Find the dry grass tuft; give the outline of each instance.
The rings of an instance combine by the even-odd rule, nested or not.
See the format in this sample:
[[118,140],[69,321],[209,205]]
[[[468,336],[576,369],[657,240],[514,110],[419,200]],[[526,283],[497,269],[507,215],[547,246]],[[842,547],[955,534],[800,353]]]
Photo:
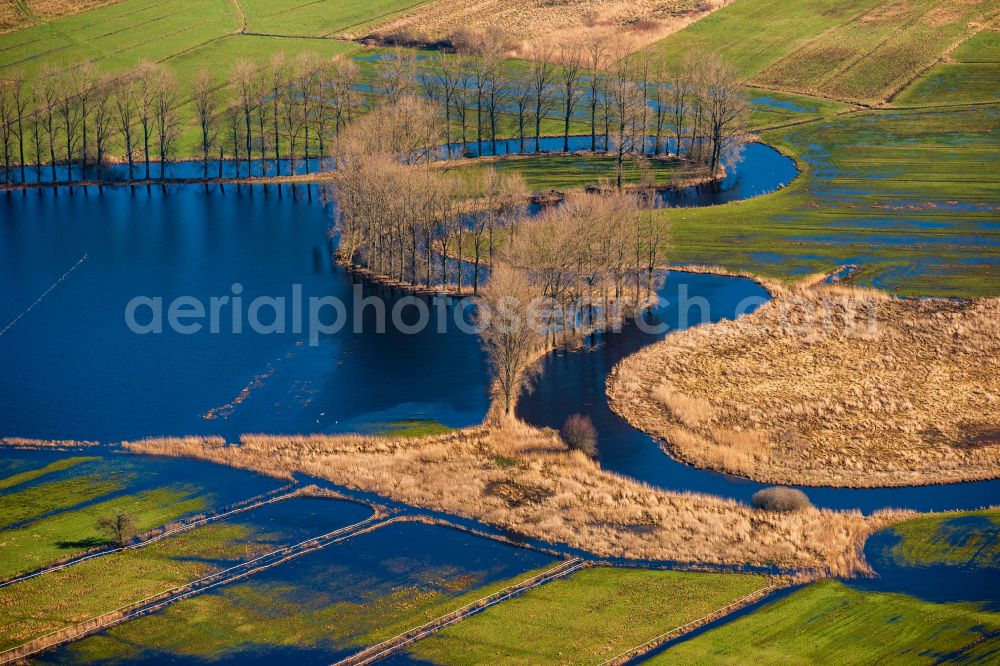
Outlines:
[[887,518],[869,519],[855,512],[842,513],[809,509],[790,514],[759,511],[734,501],[697,494],[666,492],[605,471],[585,454],[569,450],[554,431],[537,429],[511,419],[438,436],[414,439],[349,436],[245,436],[239,446],[220,446],[210,439],[201,444],[197,438],[146,440],[125,444],[127,449],[148,454],[190,456],[280,475],[298,471],[413,505],[476,519],[526,535],[574,546],[602,555],[696,563],[776,565],[790,569],[847,575],[867,568],[860,550],[867,533],[887,522]]
[[742,319],[683,331],[622,361],[607,380],[612,407],[635,426],[664,439],[670,453],[692,464],[739,474],[770,483],[869,487],[954,482],[1000,477],[1000,339],[996,323],[1000,317],[1000,299],[970,301],[896,300],[879,291],[837,286],[816,287],[813,279],[808,286],[772,290],[776,298]]

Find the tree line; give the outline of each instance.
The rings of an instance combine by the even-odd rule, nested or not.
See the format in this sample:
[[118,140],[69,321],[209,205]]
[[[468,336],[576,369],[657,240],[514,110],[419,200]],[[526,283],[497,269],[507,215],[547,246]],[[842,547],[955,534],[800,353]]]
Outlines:
[[129,180],[139,160],[144,178],[152,178],[151,163],[158,163],[162,179],[166,164],[180,157],[177,140],[187,131],[203,164],[202,177],[208,179],[210,161],[228,159],[246,163],[247,176],[255,158],[281,176],[284,162],[302,159],[308,173],[311,158],[327,156],[329,144],[345,124],[379,106],[419,95],[435,104],[443,148],[441,157],[454,158],[473,153],[453,145],[476,146],[475,154],[498,153],[498,141],[508,135],[516,141],[518,152],[541,151],[541,140],[549,122],[559,124],[564,152],[570,150],[570,136],[583,124],[589,128],[590,150],[606,150],[617,156],[619,187],[623,161],[632,155],[658,155],[672,152],[706,164],[714,176],[747,138],[748,106],[734,70],[712,55],[695,55],[669,66],[656,65],[646,54],[633,54],[598,40],[585,46],[565,45],[543,48],[531,62],[505,60],[496,42],[484,37],[464,40],[457,52],[420,59],[413,51],[400,49],[379,55],[371,84],[363,82],[357,62],[345,57],[325,58],[307,50],[292,59],[278,53],[261,66],[240,59],[222,81],[203,68],[184,86],[166,65],[144,62],[121,75],[100,74],[89,62],[76,67],[43,66],[31,82],[21,76],[0,83],[0,130],[5,183],[19,170],[22,182],[29,164],[34,166],[38,180],[47,164],[55,181],[57,164],[78,166],[83,180],[114,157],[128,163]]

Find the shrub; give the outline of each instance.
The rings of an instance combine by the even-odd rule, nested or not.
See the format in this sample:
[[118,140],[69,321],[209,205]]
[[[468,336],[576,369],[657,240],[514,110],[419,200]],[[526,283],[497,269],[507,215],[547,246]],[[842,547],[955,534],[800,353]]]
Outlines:
[[806,494],[798,489],[777,486],[763,489],[753,494],[751,502],[755,508],[778,512],[792,512],[802,510],[812,506]]
[[560,434],[571,450],[578,450],[591,457],[597,457],[597,431],[589,416],[578,414],[573,414],[568,417],[561,430]]

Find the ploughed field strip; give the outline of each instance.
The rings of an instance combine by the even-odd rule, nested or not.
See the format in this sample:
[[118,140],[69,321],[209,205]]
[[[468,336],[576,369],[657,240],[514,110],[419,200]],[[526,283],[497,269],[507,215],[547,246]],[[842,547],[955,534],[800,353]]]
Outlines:
[[676,60],[691,47],[716,52],[734,62],[751,83],[777,89],[867,103],[886,101],[958,44],[976,34],[1000,12],[1000,5],[994,0],[977,0],[959,3],[943,0],[851,0],[847,2],[821,1],[789,5],[776,0],[740,0],[648,48],[653,55],[663,61]]

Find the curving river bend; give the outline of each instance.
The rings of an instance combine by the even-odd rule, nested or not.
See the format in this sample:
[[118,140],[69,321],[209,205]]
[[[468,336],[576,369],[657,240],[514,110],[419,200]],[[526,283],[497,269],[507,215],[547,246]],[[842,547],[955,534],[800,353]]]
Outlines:
[[[54,188],[0,193],[0,361],[0,436],[114,441],[155,435],[218,434],[234,440],[244,432],[340,432],[377,430],[408,419],[430,419],[457,427],[480,422],[487,408],[487,371],[477,338],[454,325],[455,305],[448,308],[445,327],[406,335],[390,323],[379,333],[376,308],[349,311],[340,330],[319,335],[314,346],[295,328],[294,303],[333,295],[350,304],[371,293],[330,262],[329,211],[313,188],[227,186],[223,189],[192,186],[157,188]],[[520,416],[537,425],[560,426],[570,412],[590,413],[600,433],[600,461],[606,468],[663,487],[747,499],[761,484],[679,464],[664,454],[653,439],[632,428],[609,410],[603,386],[608,372],[619,359],[662,337],[630,327],[619,333],[595,336],[588,351],[559,351],[546,358],[534,395],[521,402]],[[209,309],[211,298],[242,299],[243,308],[255,298],[283,299],[283,311],[263,307],[260,321],[284,321],[284,329],[263,335],[234,330],[230,309],[222,309],[217,330],[135,334],[125,323],[126,308],[137,296],[159,304],[164,320],[176,299],[193,299]],[[942,486],[864,490],[805,488],[816,505],[866,510],[898,505],[921,510],[976,507],[996,501],[1000,481]],[[671,272],[660,295],[666,302],[652,313],[653,321],[680,327],[683,299],[706,300],[711,320],[733,316],[748,297],[758,304],[767,294],[752,281],[736,278]],[[795,164],[766,145],[753,143],[719,192],[709,188],[685,192],[673,205],[705,205],[741,199],[775,190],[795,177]],[[174,166],[180,176],[201,166],[189,163]],[[138,314],[140,321],[153,324],[152,307]]]

